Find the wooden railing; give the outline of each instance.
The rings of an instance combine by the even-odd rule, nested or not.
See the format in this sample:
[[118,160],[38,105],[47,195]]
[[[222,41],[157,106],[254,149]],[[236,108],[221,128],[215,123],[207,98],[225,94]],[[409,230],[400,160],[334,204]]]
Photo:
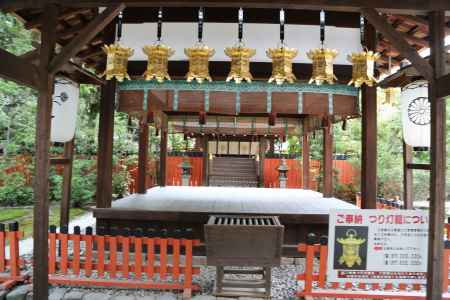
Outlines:
[[200,288],[192,282],[193,275],[200,272],[199,268],[193,266],[193,248],[199,244],[199,240],[185,239],[181,238],[183,232],[177,231],[167,235],[167,231],[158,232],[137,230],[132,232],[125,230],[120,231],[114,230],[107,232],[100,230],[99,234],[94,235],[91,227],[86,228],[85,234],[81,234],[80,226],[75,227],[73,233],[69,234],[66,228],[62,228],[60,233],[56,233],[56,226],[51,226],[49,237],[49,280],[51,284],[72,285],[97,286],[139,289],[182,290],[184,298],[190,298],[193,290],[197,290]]
[[[297,275],[297,280],[301,281],[302,289],[298,291],[297,295],[302,298],[311,299],[325,297],[356,299],[354,298],[371,299],[413,299],[417,300],[426,298],[425,293],[425,285],[421,284],[401,283],[396,285],[389,283],[382,285],[375,283],[365,283],[361,282],[356,284],[350,281],[345,283],[329,282],[326,277],[327,272],[328,252],[328,248],[327,243],[329,239],[325,236],[321,237],[318,242],[315,235],[309,235],[306,244],[299,244],[298,251],[305,256],[305,265],[304,272]],[[443,267],[443,274],[445,274],[443,282],[443,299],[450,299],[450,295],[448,289],[450,282],[448,276],[450,268],[450,244],[447,240],[444,252]],[[315,266],[318,262],[319,269],[315,271]]]

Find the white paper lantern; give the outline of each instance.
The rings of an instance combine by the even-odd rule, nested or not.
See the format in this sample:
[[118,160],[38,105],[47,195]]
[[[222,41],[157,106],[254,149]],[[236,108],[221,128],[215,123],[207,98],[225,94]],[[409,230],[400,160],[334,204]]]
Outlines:
[[430,125],[431,113],[430,111],[431,107],[428,98],[428,82],[424,80],[419,81],[416,81],[407,85],[402,89],[401,96],[402,123],[403,125],[403,135],[405,143],[413,147],[430,147]]
[[77,116],[79,104],[79,85],[65,78],[58,77],[55,81],[55,85],[53,97],[51,128],[51,142],[67,142],[73,139],[75,133]]

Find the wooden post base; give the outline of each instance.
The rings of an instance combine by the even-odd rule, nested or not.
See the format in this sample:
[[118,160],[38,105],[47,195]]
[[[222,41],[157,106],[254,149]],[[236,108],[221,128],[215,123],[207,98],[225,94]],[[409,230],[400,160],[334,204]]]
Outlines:
[[[267,267],[247,269],[227,269],[223,266],[217,266],[216,279],[216,284],[213,295],[219,297],[248,297],[269,299],[271,296],[271,267]],[[245,279],[241,277],[239,279],[229,278],[225,275],[247,275],[251,278]],[[260,279],[256,279],[255,276],[260,276]]]

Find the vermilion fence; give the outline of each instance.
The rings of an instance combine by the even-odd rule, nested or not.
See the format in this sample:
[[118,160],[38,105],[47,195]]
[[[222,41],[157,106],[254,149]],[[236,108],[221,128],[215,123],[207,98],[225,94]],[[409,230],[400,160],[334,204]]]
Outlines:
[[[375,283],[366,283],[362,282],[356,283],[350,281],[345,283],[329,282],[326,278],[328,257],[328,238],[325,236],[320,239],[318,244],[314,235],[309,235],[307,244],[299,244],[298,251],[305,256],[305,265],[304,272],[298,275],[296,279],[300,281],[301,288],[298,292],[298,296],[305,299],[322,298],[329,297],[333,298],[364,299],[415,299],[413,300],[425,299],[425,285],[418,283],[415,284],[407,283],[394,284],[390,283],[382,285]],[[450,268],[450,244],[446,241],[446,249],[444,250],[443,269],[444,278],[443,283],[443,299],[450,299],[450,295],[447,291],[450,283],[448,276]]]
[[203,178],[203,157],[194,157],[172,156],[168,156],[166,164],[166,181],[168,185],[181,185],[181,169],[179,166],[184,160],[188,160],[192,167],[191,183],[189,184],[192,186],[201,186],[203,182],[202,178]]
[[53,284],[95,286],[169,290],[167,289],[182,290],[184,297],[190,298],[192,292],[200,288],[192,283],[193,274],[199,274],[200,269],[193,266],[193,248],[199,245],[199,240],[180,238],[186,236],[186,232],[176,231],[169,235],[166,230],[158,232],[154,230],[145,231],[139,230],[131,232],[127,230],[118,231],[113,230],[106,234],[103,229],[101,234],[94,235],[92,228],[88,227],[85,234],[81,234],[80,226],[75,227],[73,235],[67,232],[67,228],[63,228],[60,233],[56,233],[56,226],[51,226],[49,237],[49,281]]

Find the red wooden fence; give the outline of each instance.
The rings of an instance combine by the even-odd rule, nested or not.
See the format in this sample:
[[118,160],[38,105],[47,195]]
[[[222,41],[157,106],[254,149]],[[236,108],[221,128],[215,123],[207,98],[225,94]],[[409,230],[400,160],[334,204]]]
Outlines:
[[[24,282],[28,277],[27,275],[21,275],[21,267],[24,263],[20,258],[19,245],[19,241],[23,236],[23,232],[19,231],[17,222],[9,223],[9,231],[5,231],[5,224],[0,224],[0,290],[9,289],[20,282]],[[9,246],[9,256],[8,258],[7,251]]]
[[191,292],[200,289],[197,285],[193,284],[192,280],[193,274],[199,274],[200,269],[193,266],[193,247],[199,245],[200,240],[180,239],[181,232],[172,238],[168,237],[157,237],[154,231],[144,232],[140,230],[133,232],[123,231],[117,235],[93,235],[92,228],[88,227],[85,234],[81,234],[79,226],[75,227],[73,234],[68,234],[66,228],[61,229],[61,233],[56,233],[56,226],[51,226],[49,237],[49,281],[53,284],[116,287],[138,289],[182,290],[184,298],[190,298]]
[[181,185],[181,170],[179,166],[186,158],[192,166],[191,186],[201,186],[203,182],[202,178],[203,174],[203,157],[192,157],[172,156],[168,156],[166,164],[166,181],[168,185]]

